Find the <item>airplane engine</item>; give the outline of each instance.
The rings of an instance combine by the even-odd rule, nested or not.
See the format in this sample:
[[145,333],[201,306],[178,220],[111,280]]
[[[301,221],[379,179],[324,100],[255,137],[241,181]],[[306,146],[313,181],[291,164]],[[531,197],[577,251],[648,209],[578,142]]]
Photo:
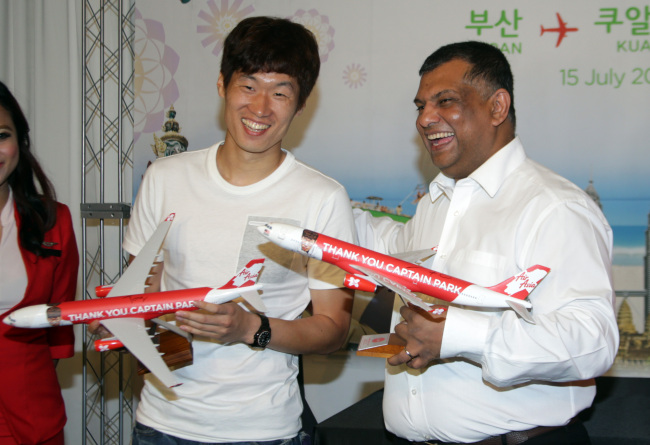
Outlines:
[[94,347],[96,351],[101,352],[112,350],[116,350],[124,348],[122,342],[113,337],[110,338],[100,339],[94,341]]
[[350,274],[346,274],[344,282],[345,287],[351,289],[356,290],[373,293],[376,291],[377,285],[371,281],[358,275]]
[[96,286],[95,289],[95,293],[97,297],[102,298],[106,297],[110,292],[112,290],[112,286],[108,285],[103,285],[101,286]]

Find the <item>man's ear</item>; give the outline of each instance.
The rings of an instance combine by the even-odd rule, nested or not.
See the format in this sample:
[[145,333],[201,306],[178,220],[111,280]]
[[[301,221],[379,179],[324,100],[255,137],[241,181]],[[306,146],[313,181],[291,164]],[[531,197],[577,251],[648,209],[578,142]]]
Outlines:
[[302,105],[299,109],[298,108],[294,115],[294,117],[296,117],[300,115],[305,110],[306,106],[306,104]]
[[508,116],[511,104],[511,98],[509,93],[504,89],[502,88],[495,91],[490,99],[491,103],[491,109],[493,124],[494,126],[498,126],[503,123]]
[[217,85],[218,89],[218,93],[220,97],[225,98],[225,92],[224,77],[222,73],[220,73],[218,78]]

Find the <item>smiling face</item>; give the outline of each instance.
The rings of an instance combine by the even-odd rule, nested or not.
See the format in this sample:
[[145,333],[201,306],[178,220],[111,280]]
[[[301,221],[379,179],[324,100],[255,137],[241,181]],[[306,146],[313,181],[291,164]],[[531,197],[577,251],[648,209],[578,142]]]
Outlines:
[[415,101],[418,112],[416,127],[433,162],[446,176],[457,180],[467,177],[490,157],[505,145],[499,127],[508,115],[503,116],[504,107],[509,107],[509,97],[504,89],[490,94],[480,79],[470,83],[465,75],[472,65],[462,60],[455,59],[441,65],[433,70],[422,75]]
[[224,147],[229,150],[234,148],[252,154],[279,153],[282,141],[288,130],[293,119],[300,112],[297,108],[298,103],[299,89],[296,79],[286,74],[274,73],[256,73],[248,75],[237,72],[232,77],[228,85],[224,85],[223,76],[220,75],[218,83],[219,95],[225,99],[225,119],[227,131]]
[[19,155],[19,147],[15,127],[12,119],[9,113],[4,107],[0,106],[0,202],[4,203],[8,197],[9,189],[8,178],[15,169],[18,163]]

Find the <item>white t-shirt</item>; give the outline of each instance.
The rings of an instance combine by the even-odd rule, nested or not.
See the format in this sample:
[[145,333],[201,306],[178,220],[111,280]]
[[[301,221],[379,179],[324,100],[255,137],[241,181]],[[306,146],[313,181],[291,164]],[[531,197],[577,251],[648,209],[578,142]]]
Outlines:
[[[359,225],[360,237],[368,246],[373,238],[382,241],[374,247],[395,252],[437,247],[434,270],[485,286],[494,285],[535,264],[551,267],[550,273],[530,295],[535,325],[523,321],[511,310],[478,310],[450,308],[443,335],[440,360],[421,370],[387,366],[383,409],[387,428],[399,436],[418,441],[475,442],[492,435],[544,426],[564,425],[577,413],[591,405],[595,392],[594,377],[607,371],[616,356],[618,340],[611,275],[612,231],[602,213],[588,195],[565,179],[527,158],[519,139],[515,138],[468,177],[457,182],[440,174],[430,185],[430,193],[420,201],[414,218],[404,227],[381,220],[363,234],[364,223]],[[393,311],[392,327],[400,321],[399,312]]]
[[[333,266],[283,249],[265,239],[250,222],[286,222],[349,241],[354,239],[354,228],[348,194],[339,183],[298,161],[288,151],[284,161],[270,176],[251,186],[237,187],[225,181],[218,172],[216,161],[219,144],[207,149],[188,152],[157,160],[148,169],[141,185],[124,242],[125,250],[136,255],[159,223],[174,212],[175,218],[163,246],[164,257],[163,290],[169,290],[205,286],[222,286],[250,260],[262,257],[266,259],[259,282],[263,284],[262,297],[269,317],[290,320],[299,318],[310,301],[309,289],[326,289],[342,287],[344,272]],[[137,412],[137,421],[169,434],[194,441],[218,442],[253,440],[265,441],[293,437],[299,432],[302,408],[297,381],[298,357],[270,349],[256,350],[242,343],[226,345],[196,337],[193,343],[194,361],[192,365],[174,371],[176,378],[184,384],[169,391],[149,376],[146,380]]]

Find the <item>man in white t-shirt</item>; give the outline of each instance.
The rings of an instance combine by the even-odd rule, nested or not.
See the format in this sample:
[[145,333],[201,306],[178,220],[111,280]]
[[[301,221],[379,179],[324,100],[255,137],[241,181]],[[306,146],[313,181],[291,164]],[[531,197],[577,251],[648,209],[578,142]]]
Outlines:
[[[284,19],[253,17],[241,21],[225,40],[220,74],[217,85],[225,106],[226,140],[209,148],[157,160],[146,170],[123,245],[135,257],[157,226],[170,212],[176,215],[163,246],[164,260],[160,283],[162,291],[223,284],[251,259],[265,258],[259,282],[263,284],[262,298],[267,308],[266,314],[253,313],[234,303],[218,305],[197,301],[200,310],[176,312],[176,324],[193,335],[194,364],[173,372],[182,385],[171,390],[163,387],[155,378],[147,377],[138,407],[133,445],[212,443],[300,444],[302,404],[297,381],[299,353],[332,353],[340,348],[348,335],[352,293],[342,288],[343,274],[338,268],[280,248],[263,238],[252,223],[275,221],[287,222],[350,241],[354,240],[354,228],[348,196],[341,184],[298,161],[280,146],[293,118],[302,111],[317,78],[320,66],[317,42],[305,27]],[[308,307],[312,316],[300,318]]]
[[[418,111],[416,125],[425,147],[441,173],[430,184],[429,193],[420,200],[414,217],[402,227],[385,220],[364,220],[368,214],[359,214],[358,227],[362,244],[393,253],[438,246],[432,269],[484,286],[493,286],[537,263],[550,268],[550,273],[530,295],[534,325],[525,321],[513,311],[450,306],[446,316],[433,317],[407,306],[397,307],[391,320],[395,332],[406,341],[406,348],[388,360],[382,412],[388,430],[405,439],[394,443],[589,444],[588,434],[575,415],[591,405],[596,392],[594,378],[606,372],[616,356],[618,340],[611,275],[612,231],[599,208],[588,195],[570,182],[528,158],[516,133],[512,72],[503,52],[486,43],[462,42],[444,46],[428,56],[420,70],[421,81],[414,101]],[[549,136],[548,144],[560,143]]]

